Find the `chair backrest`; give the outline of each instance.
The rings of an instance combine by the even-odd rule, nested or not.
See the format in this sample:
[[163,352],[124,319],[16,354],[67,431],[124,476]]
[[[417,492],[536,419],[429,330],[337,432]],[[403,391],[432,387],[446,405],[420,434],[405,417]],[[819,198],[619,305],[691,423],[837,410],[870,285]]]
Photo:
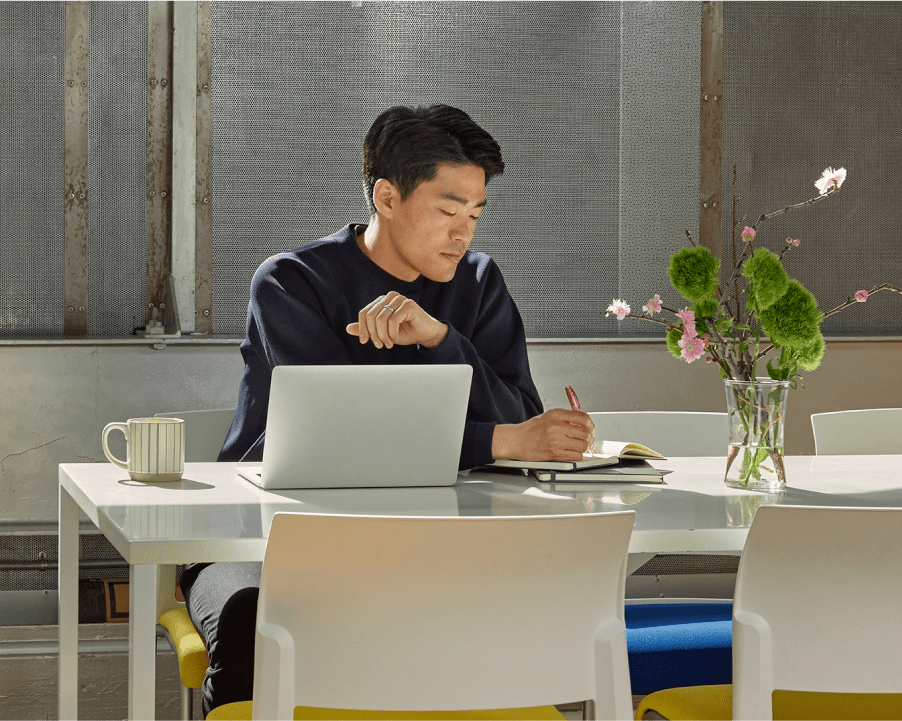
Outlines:
[[875,454],[902,454],[902,408],[873,409],[851,410],[812,414],[811,419],[814,436],[816,454],[821,455],[854,454],[870,455]]
[[185,462],[216,462],[235,414],[235,409],[226,409],[182,411],[167,413],[157,413],[156,417],[178,418],[185,421]]
[[760,506],[752,523],[738,570],[733,613],[733,719],[772,718],[772,690],[854,693],[902,693],[902,543],[902,508],[859,508],[784,506]]
[[254,718],[291,718],[295,706],[395,711],[515,708],[596,699],[598,718],[632,717],[624,618],[624,587],[627,550],[636,512],[612,513],[533,517],[371,517],[278,513],[274,518],[264,560],[258,608],[254,684]]
[[636,442],[646,445],[667,457],[688,456],[726,456],[729,443],[729,428],[727,412],[672,412],[640,411],[612,412],[593,412],[589,414],[595,425],[595,439]]

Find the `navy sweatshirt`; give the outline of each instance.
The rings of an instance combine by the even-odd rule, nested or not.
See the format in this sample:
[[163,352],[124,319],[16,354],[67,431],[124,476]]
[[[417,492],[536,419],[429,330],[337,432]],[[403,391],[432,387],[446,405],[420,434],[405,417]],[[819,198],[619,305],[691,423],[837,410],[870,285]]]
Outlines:
[[[500,269],[487,254],[469,250],[459,264],[453,279],[445,284],[421,276],[411,283],[401,280],[384,271],[364,254],[355,240],[366,226],[350,225],[331,236],[266,260],[257,270],[251,282],[246,338],[240,348],[246,366],[240,384],[236,415],[219,457],[221,461],[260,461],[262,457],[272,367],[283,365],[466,363],[474,368],[460,461],[461,470],[492,461],[491,442],[496,423],[519,423],[542,412],[542,404],[530,374],[522,319],[506,287]],[[430,350],[416,345],[378,349],[345,332],[347,324],[357,321],[359,310],[378,297],[393,290],[415,301],[428,313],[450,327],[442,344]]]

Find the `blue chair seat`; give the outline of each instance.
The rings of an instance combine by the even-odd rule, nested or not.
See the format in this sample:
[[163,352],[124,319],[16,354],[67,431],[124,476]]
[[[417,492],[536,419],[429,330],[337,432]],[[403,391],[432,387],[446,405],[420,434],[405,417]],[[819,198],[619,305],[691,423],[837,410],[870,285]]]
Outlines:
[[625,605],[625,615],[629,668],[633,695],[645,695],[666,688],[732,683],[732,604],[694,604],[690,603],[656,604]]

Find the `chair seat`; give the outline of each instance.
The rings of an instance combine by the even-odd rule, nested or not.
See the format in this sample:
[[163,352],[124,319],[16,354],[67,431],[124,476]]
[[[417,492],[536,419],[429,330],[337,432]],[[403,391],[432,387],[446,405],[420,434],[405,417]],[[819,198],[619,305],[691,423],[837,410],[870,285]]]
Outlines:
[[[317,720],[328,721],[332,719],[349,721],[370,720],[415,720],[473,719],[506,721],[527,720],[560,720],[566,718],[553,706],[492,710],[460,711],[426,711],[422,712],[408,711],[369,711],[319,708],[299,706],[295,708],[294,720]],[[236,721],[252,718],[252,701],[227,704],[213,709],[206,717],[208,721]]]
[[[902,718],[902,694],[876,694],[820,693],[776,690],[773,694],[773,717],[775,721],[795,719],[897,719]],[[643,698],[637,709],[636,719],[640,720],[650,711],[669,720],[728,721],[732,718],[732,684],[665,689]]]
[[651,718],[663,717],[672,721],[694,719],[698,721],[729,721],[732,717],[732,685],[728,684],[686,687],[665,689],[651,694],[642,699],[637,709],[636,720],[642,720],[647,712],[653,712]]
[[178,659],[181,682],[186,687],[192,689],[200,689],[204,680],[209,663],[207,650],[199,634],[193,624],[185,606],[165,612],[158,621],[168,632]]
[[704,604],[680,603],[676,604],[631,604],[625,606],[625,615],[629,668],[633,695],[646,695],[659,690],[677,687],[728,684],[732,682],[732,604]]

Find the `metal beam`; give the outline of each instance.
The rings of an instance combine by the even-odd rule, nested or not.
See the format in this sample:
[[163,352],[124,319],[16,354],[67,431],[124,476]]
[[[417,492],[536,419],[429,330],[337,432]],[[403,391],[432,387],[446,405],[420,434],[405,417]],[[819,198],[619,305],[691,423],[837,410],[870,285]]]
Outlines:
[[700,98],[700,181],[699,242],[710,250],[715,257],[720,257],[721,249],[722,137],[723,57],[723,2],[704,1],[702,5],[700,65],[701,69]]
[[194,2],[175,2],[174,9],[173,74],[172,83],[173,119],[172,192],[171,196],[172,216],[172,268],[179,319],[178,325],[182,333],[192,333],[195,328],[195,233],[196,135],[197,8]]
[[87,272],[88,203],[89,93],[90,2],[66,2],[66,77],[65,100],[65,251],[65,282],[64,335],[69,336],[87,336],[88,277]]
[[172,183],[172,64],[173,2],[156,1],[148,2],[147,83],[146,209],[146,273],[147,320],[156,319],[162,321],[165,309],[166,281],[171,272],[171,212],[170,207]]
[[212,286],[213,255],[212,220],[212,124],[211,101],[212,68],[211,59],[211,5],[209,1],[197,2],[197,66],[196,149],[195,262],[195,332],[209,334],[213,333],[213,309]]

